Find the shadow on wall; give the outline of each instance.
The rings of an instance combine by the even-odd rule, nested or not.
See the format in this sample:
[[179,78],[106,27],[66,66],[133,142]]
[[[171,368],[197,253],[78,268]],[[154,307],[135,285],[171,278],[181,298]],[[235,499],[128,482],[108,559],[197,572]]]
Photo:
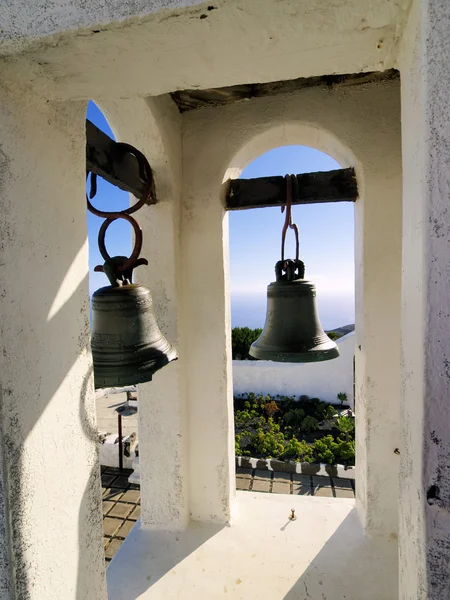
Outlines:
[[[92,366],[84,377],[79,398],[79,410],[80,420],[85,436],[95,445],[96,453],[92,462],[89,466],[89,474],[87,483],[81,500],[78,520],[79,526],[78,530],[79,548],[98,548],[93,566],[93,554],[82,552],[78,552],[78,562],[76,596],[76,600],[84,600],[92,596],[92,579],[87,575],[92,568],[99,572],[105,568],[104,561],[102,507],[101,478],[98,457],[98,432],[95,421],[90,420],[88,416],[89,412],[86,408],[86,399],[92,400],[93,374]],[[102,598],[102,591],[98,590],[98,599]]]
[[[53,272],[53,279],[40,288],[39,299],[30,293],[31,301],[23,300],[20,312],[22,316],[22,329],[34,332],[31,343],[36,345],[35,364],[11,377],[12,384],[2,391],[2,414],[5,456],[8,473],[12,545],[14,560],[14,586],[19,597],[28,598],[38,566],[31,546],[46,542],[44,533],[43,539],[30,539],[29,512],[32,499],[39,496],[43,480],[48,482],[49,490],[56,485],[63,486],[65,478],[74,476],[69,459],[65,473],[61,473],[60,452],[67,455],[66,441],[61,433],[66,429],[70,430],[78,420],[87,443],[74,448],[75,460],[81,462],[88,460],[88,480],[79,506],[78,529],[78,549],[98,547],[98,553],[75,552],[75,546],[69,543],[66,552],[74,551],[72,565],[78,561],[76,599],[81,600],[101,596],[102,590],[98,588],[98,596],[91,589],[99,580],[98,576],[91,578],[88,573],[100,572],[105,568],[101,532],[101,489],[99,465],[96,456],[97,437],[93,399],[93,378],[91,369],[85,373],[79,395],[70,395],[70,388],[79,389],[80,370],[89,364],[89,329],[87,305],[87,277],[83,278],[57,312],[50,319],[48,313],[58,292],[60,282],[64,281],[67,270],[66,262],[62,259]],[[40,420],[51,406],[51,421],[60,428],[58,434],[48,433],[53,444],[44,464],[36,465],[36,459],[27,448],[26,440],[39,424]],[[53,507],[54,526],[57,527],[59,513],[65,509],[61,497],[56,494],[53,500],[59,504]],[[43,344],[50,344],[46,352],[38,353],[38,340],[44,340]],[[30,475],[37,467],[41,475],[38,479]],[[63,385],[68,393],[64,398],[60,390]],[[75,456],[81,446],[84,454]],[[20,349],[23,340],[16,342]],[[67,497],[68,505],[74,500]],[[49,420],[44,426],[50,429]],[[78,320],[74,319],[75,314],[80,315]],[[57,484],[58,473],[62,476]],[[61,541],[65,537],[61,531]],[[50,533],[49,542],[54,534]]]

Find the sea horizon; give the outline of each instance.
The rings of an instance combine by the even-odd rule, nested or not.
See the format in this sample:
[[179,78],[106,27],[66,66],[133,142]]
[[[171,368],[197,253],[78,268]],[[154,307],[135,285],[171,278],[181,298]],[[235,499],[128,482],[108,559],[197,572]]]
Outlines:
[[[355,314],[354,295],[351,293],[337,293],[329,292],[320,294],[317,296],[317,303],[320,321],[324,330],[332,330],[355,322]],[[264,327],[266,312],[266,305],[267,301],[264,293],[231,293],[230,297],[231,305],[231,317],[232,327],[248,327],[252,329]],[[90,321],[92,325],[92,303],[90,303]]]
[[[355,322],[355,312],[354,295],[351,293],[338,293],[328,292],[317,296],[317,303],[319,316],[322,327],[326,330],[332,330]],[[240,293],[231,293],[231,313],[232,327],[248,327],[252,329],[264,327],[266,312],[266,296],[263,294],[248,293],[244,294]]]

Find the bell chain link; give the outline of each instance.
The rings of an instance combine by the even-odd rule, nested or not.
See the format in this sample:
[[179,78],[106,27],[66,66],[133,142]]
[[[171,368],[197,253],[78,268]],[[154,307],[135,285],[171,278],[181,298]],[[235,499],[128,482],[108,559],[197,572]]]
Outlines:
[[[277,281],[282,280],[291,281],[304,278],[305,269],[304,264],[299,258],[299,237],[298,226],[292,220],[292,202],[293,194],[298,197],[298,181],[296,175],[285,175],[286,189],[286,204],[281,209],[281,213],[285,212],[285,222],[282,231],[281,256],[281,261],[276,262],[275,271]],[[295,259],[285,259],[285,243],[286,235],[288,228],[294,231],[296,247]]]
[[[86,193],[87,207],[92,214],[106,219],[100,227],[98,238],[98,246],[102,256],[105,261],[104,265],[97,265],[93,270],[97,272],[105,272],[112,286],[119,286],[132,282],[133,269],[141,265],[148,265],[147,259],[139,258],[143,241],[142,230],[139,224],[131,214],[139,210],[144,204],[148,204],[154,189],[154,185],[152,173],[149,163],[143,154],[131,145],[124,143],[116,143],[115,152],[120,152],[122,156],[129,154],[135,157],[138,164],[139,178],[145,184],[146,193],[137,203],[130,207],[121,211],[102,211],[93,206],[91,202],[97,192],[97,174],[91,173],[89,198]],[[105,237],[108,228],[116,219],[123,219],[129,222],[133,228],[135,235],[134,247],[130,256],[110,256],[106,248]]]

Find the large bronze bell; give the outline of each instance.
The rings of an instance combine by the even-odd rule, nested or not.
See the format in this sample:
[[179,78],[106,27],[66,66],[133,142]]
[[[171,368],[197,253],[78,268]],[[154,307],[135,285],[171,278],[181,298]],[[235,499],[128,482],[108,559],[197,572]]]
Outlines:
[[95,292],[92,297],[93,319],[91,346],[93,355],[95,388],[119,387],[151,381],[153,374],[178,356],[175,350],[162,334],[156,321],[150,290],[139,284],[127,283],[123,285],[103,287]]
[[300,260],[278,261],[276,268],[277,280],[269,284],[267,290],[267,309],[265,326],[261,335],[251,346],[249,354],[256,359],[280,362],[300,363],[321,361],[333,359],[339,357],[339,351],[337,346],[325,333],[320,323],[316,305],[316,290],[313,283],[304,279],[304,265]]
[[[262,334],[251,346],[249,354],[256,359],[280,362],[301,363],[322,361],[337,358],[339,354],[338,347],[325,333],[320,323],[316,305],[316,290],[313,283],[304,279],[305,265],[299,258],[299,237],[297,225],[292,222],[292,209],[293,194],[298,196],[298,181],[295,175],[286,175],[286,204],[282,208],[283,213],[286,209],[285,221],[282,231],[281,260],[277,262],[275,267],[276,281],[269,284],[267,291],[267,304],[266,321]],[[284,259],[286,233],[288,229],[294,230],[296,245],[296,260]]]

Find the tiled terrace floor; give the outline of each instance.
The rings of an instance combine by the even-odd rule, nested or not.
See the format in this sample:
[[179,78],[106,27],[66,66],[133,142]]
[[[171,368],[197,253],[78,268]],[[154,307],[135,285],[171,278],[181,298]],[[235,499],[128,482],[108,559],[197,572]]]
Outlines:
[[104,536],[105,559],[108,564],[133,526],[140,515],[140,491],[139,486],[128,484],[128,477],[132,471],[128,470],[119,471],[119,469],[102,467],[103,522]]
[[[128,477],[132,471],[126,470],[121,472],[116,468],[102,467],[104,544],[105,548],[105,559],[108,564],[140,515],[140,486],[128,484]],[[308,495],[343,498],[354,498],[354,481],[349,479],[325,477],[320,477],[250,469],[238,468],[236,475],[236,486],[238,490],[283,494]]]

